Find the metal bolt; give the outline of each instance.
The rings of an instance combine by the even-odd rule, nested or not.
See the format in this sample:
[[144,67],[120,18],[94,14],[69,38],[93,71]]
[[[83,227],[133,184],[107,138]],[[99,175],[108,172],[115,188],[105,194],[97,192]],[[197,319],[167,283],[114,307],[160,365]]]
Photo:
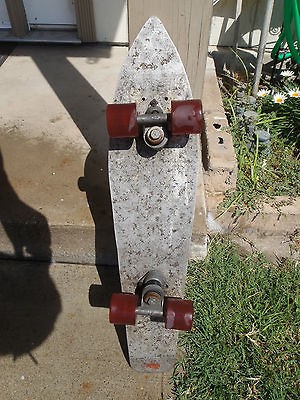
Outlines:
[[159,139],[161,136],[161,132],[157,129],[153,129],[150,133],[150,135],[149,135],[151,139],[155,141]]
[[161,299],[159,294],[155,292],[149,292],[145,294],[143,299],[146,304],[150,305],[154,305],[158,303]]
[[149,298],[147,301],[148,306],[149,305],[153,305],[157,303],[158,302],[157,299],[153,298]]
[[158,145],[163,142],[163,141],[165,137],[164,132],[162,128],[157,126],[156,126],[149,128],[145,136],[146,141],[151,145]]

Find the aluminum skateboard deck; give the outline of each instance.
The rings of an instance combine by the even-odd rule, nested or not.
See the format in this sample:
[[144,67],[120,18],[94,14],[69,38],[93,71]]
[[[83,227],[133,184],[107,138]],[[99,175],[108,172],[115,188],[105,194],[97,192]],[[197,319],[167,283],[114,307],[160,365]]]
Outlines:
[[192,231],[200,157],[199,135],[203,121],[201,102],[192,100],[192,93],[186,73],[176,48],[160,20],[152,16],[145,24],[136,38],[122,67],[114,98],[114,105],[109,105],[107,111],[107,124],[111,139],[108,159],[110,187],[122,293],[113,295],[110,311],[111,323],[126,325],[129,360],[131,367],[140,372],[163,372],[171,369],[176,359],[178,330],[190,330],[192,322],[192,304],[187,300],[183,300]]

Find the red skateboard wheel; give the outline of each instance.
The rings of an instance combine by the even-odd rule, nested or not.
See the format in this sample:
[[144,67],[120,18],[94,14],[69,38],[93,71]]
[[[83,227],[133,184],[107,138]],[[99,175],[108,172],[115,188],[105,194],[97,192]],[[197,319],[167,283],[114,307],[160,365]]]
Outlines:
[[109,321],[114,324],[119,325],[135,325],[136,319],[136,310],[138,303],[138,296],[133,294],[123,293],[114,293],[111,298],[109,317]]
[[185,300],[178,298],[166,297],[164,303],[165,328],[169,329],[173,329],[186,331],[190,331],[192,327],[194,310],[193,309],[193,302],[190,300]]
[[134,102],[129,104],[111,104],[107,105],[106,114],[107,127],[109,135],[112,139],[113,138],[137,137],[139,133],[137,121],[137,116],[136,105]]
[[204,123],[203,113],[202,108],[202,104],[201,100],[188,100],[184,101],[171,101],[171,133],[176,136],[180,135],[193,134],[198,134],[202,131]]

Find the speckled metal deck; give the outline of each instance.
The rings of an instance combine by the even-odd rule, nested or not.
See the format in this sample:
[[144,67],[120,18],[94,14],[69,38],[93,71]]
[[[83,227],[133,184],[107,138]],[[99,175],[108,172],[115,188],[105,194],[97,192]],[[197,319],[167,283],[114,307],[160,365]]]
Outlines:
[[[109,153],[109,176],[122,291],[134,293],[138,282],[149,270],[159,270],[165,275],[168,285],[167,296],[183,297],[195,206],[195,197],[200,155],[199,135],[190,135],[188,139],[182,137],[177,141],[171,142],[169,146],[157,152],[144,148],[138,140],[119,139],[112,141]],[[115,95],[115,103],[129,103],[136,102],[138,113],[144,113],[152,99],[156,99],[164,112],[170,112],[171,100],[191,99],[192,95],[187,76],[177,50],[159,19],[151,17],[146,23],[137,37],[122,68]],[[127,335],[130,363],[134,369],[144,372],[162,372],[171,368],[176,358],[178,331],[164,329],[164,323],[151,322],[148,317],[138,317],[136,326],[127,326]]]

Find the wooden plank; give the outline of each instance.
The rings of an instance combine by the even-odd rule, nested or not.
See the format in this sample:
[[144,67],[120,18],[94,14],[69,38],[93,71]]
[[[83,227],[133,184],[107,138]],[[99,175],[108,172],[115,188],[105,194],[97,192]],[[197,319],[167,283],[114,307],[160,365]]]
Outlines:
[[29,31],[29,29],[25,11],[23,0],[5,0],[8,14],[12,28],[12,33],[17,37],[24,37]]
[[91,0],[75,0],[75,8],[77,24],[78,33],[79,39],[83,42],[96,42],[96,31],[94,14],[93,1]]
[[151,0],[128,0],[129,24],[129,41],[131,46],[134,39],[145,22],[150,16],[154,15],[160,18],[170,35],[178,50],[188,75],[191,85],[194,97],[202,97],[205,70],[209,38],[212,12],[212,2],[207,0]]

